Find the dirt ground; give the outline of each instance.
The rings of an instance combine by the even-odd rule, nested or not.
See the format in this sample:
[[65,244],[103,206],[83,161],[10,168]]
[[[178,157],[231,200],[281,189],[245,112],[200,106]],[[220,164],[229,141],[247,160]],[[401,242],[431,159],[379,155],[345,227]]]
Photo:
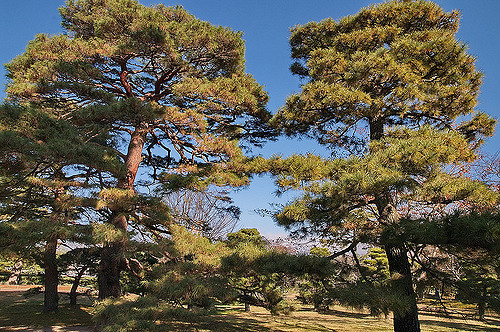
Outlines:
[[12,327],[0,327],[0,331],[19,331],[42,332],[90,332],[94,331],[92,327],[75,326],[71,327],[54,326],[48,327],[38,328],[34,328],[22,326],[18,326],[14,327],[10,326]]
[[[23,292],[32,288],[35,288],[40,287],[43,292],[43,286],[33,285],[10,285],[0,284],[0,292],[4,292],[5,291],[9,292],[16,291],[23,291]],[[65,293],[69,293],[71,286],[64,285],[64,286],[59,285],[58,288],[58,292]],[[86,288],[79,287],[77,292],[85,292]]]

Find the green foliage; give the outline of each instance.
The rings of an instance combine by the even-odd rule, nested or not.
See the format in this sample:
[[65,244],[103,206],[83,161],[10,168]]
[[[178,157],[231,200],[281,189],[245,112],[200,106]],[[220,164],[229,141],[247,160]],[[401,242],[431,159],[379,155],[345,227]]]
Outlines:
[[[244,45],[240,34],[229,29],[212,25],[197,19],[181,7],[143,6],[136,1],[103,1],[96,3],[89,1],[69,1],[60,10],[66,34],[53,36],[39,35],[28,46],[26,52],[7,65],[10,81],[7,91],[14,98],[52,105],[71,112],[73,124],[95,130],[98,123],[105,124],[112,135],[127,131],[123,125],[128,125],[136,129],[148,126],[146,130],[148,153],[152,153],[155,146],[167,148],[168,156],[151,156],[144,165],[161,169],[160,162],[168,165],[162,169],[177,169],[182,172],[190,164],[188,154],[200,163],[213,162],[214,158],[226,160],[237,154],[239,149],[234,141],[245,137],[254,143],[270,134],[264,123],[270,115],[265,108],[268,96],[252,77],[244,72]],[[75,108],[75,103],[85,107]]]
[[43,271],[34,258],[29,256],[14,252],[4,247],[0,247],[0,282],[4,284],[8,281],[9,277],[15,272],[19,272],[19,284],[35,284],[40,281]]
[[[292,57],[297,61],[291,66],[292,73],[309,78],[300,94],[292,95],[275,119],[276,123],[282,123],[287,134],[307,133],[317,138],[320,143],[345,148],[351,151],[365,150],[368,137],[356,135],[355,130],[367,122],[373,127],[429,123],[442,128],[449,127],[457,116],[471,114],[475,106],[482,75],[475,70],[473,57],[467,54],[466,46],[454,38],[459,24],[459,14],[455,12],[447,13],[434,3],[426,1],[392,1],[362,9],[359,13],[336,22],[330,19],[295,27],[290,38]],[[475,122],[481,124],[481,134],[491,135],[495,121],[480,112]]]
[[162,327],[160,322],[171,322],[176,320],[185,321],[192,321],[210,313],[207,311],[188,311],[180,307],[172,307],[168,302],[164,302],[157,298],[153,297],[140,297],[135,300],[129,300],[125,299],[113,300],[109,299],[101,302],[96,306],[93,312],[93,318],[100,330],[105,331],[156,331],[171,330],[167,327]]
[[461,263],[462,271],[462,275],[458,283],[458,289],[457,298],[461,301],[467,303],[474,303],[478,305],[478,315],[480,319],[484,320],[486,306],[497,312],[500,312],[500,259],[496,256],[491,257],[488,253],[476,252],[469,252],[467,256],[462,256]]
[[[301,91],[290,96],[271,122],[289,136],[309,136],[332,150],[332,157],[325,160],[313,155],[271,158],[258,170],[274,174],[279,190],[300,189],[304,194],[275,213],[276,221],[299,235],[318,235],[331,243],[347,246],[365,242],[385,249],[389,263],[390,277],[382,270],[370,271],[370,267],[361,268],[362,272],[371,274],[343,285],[332,285],[331,289],[314,286],[330,296],[357,307],[368,305],[374,313],[394,312],[396,330],[409,329],[418,331],[418,314],[407,253],[419,242],[448,241],[461,231],[452,231],[453,225],[443,227],[449,237],[442,238],[429,232],[426,240],[412,236],[410,230],[429,229],[424,221],[442,217],[458,210],[470,212],[473,206],[488,210],[499,203],[499,195],[485,184],[466,177],[468,166],[475,160],[483,138],[493,134],[496,121],[476,108],[482,74],[475,69],[475,58],[468,54],[466,45],[455,38],[460,19],[457,12],[447,13],[433,2],[416,0],[412,1],[390,1],[362,9],[358,14],[335,21],[329,19],[294,27],[290,39],[292,57],[295,61],[291,67],[292,73],[305,78]],[[483,227],[479,221],[473,229],[494,231],[495,227]],[[472,240],[464,242],[463,246],[479,244]]]
[[[105,146],[100,146],[88,141],[77,128],[67,121],[61,119],[56,115],[50,113],[50,109],[4,103],[0,107],[0,140],[2,152],[16,158],[6,159],[2,170],[6,171],[16,164],[10,165],[6,162],[15,162],[19,165],[27,166],[26,162],[56,162],[63,165],[70,165],[75,164],[86,165],[119,175],[123,169],[115,152]],[[18,168],[14,170],[18,174],[24,170]],[[71,184],[83,186],[75,181]]]
[[[308,283],[321,283],[340,271],[340,267],[324,255],[294,255],[260,245],[259,235],[253,229],[244,229],[228,235],[228,241],[235,250],[228,256],[224,257],[222,268],[230,278],[231,285],[240,292],[240,301],[250,304],[265,307],[274,314],[286,313],[293,309],[290,302],[285,298],[285,294],[290,291],[299,280],[306,280],[300,284],[302,288]],[[240,242],[235,243],[237,236]]]
[[452,286],[457,299],[466,303],[474,303],[478,305],[478,317],[484,320],[486,306],[496,311],[500,310],[499,254],[500,232],[500,219],[497,211],[484,211],[464,214],[456,214],[432,220],[419,221],[421,226],[417,229],[413,223],[403,224],[405,228],[404,234],[408,235],[413,242],[433,243],[439,248],[441,255],[436,258],[425,255],[418,262],[421,266],[423,271],[442,285]]
[[229,233],[227,236],[227,240],[228,246],[234,248],[240,245],[253,245],[258,248],[264,248],[266,244],[265,240],[260,234],[258,230],[254,228],[250,229],[242,229],[237,232],[233,233]]
[[329,264],[336,267],[325,274],[313,273],[307,273],[302,276],[302,280],[299,284],[299,295],[298,299],[305,303],[314,305],[316,311],[327,311],[330,305],[337,303],[361,310],[368,309],[372,315],[378,316],[382,314],[386,316],[391,312],[404,312],[409,306],[409,301],[391,286],[392,278],[389,271],[388,261],[384,249],[372,247],[362,259],[358,267],[354,266],[353,258]]
[[162,321],[190,321],[212,313],[215,304],[229,304],[238,301],[266,308],[273,314],[286,314],[294,309],[292,302],[284,296],[293,286],[296,279],[306,273],[316,276],[317,280],[333,274],[337,267],[329,263],[328,258],[318,256],[300,255],[296,256],[277,251],[266,246],[263,237],[254,229],[244,229],[228,235],[228,240],[213,242],[182,227],[171,224],[169,228],[170,236],[149,248],[137,249],[144,254],[134,256],[144,265],[144,275],[141,282],[131,286],[141,296],[137,299],[125,298],[115,301],[103,301],[96,309],[95,316],[98,323],[102,328],[111,330],[115,328],[129,329],[162,330]]
[[329,295],[342,303],[359,309],[368,308],[372,315],[379,315],[384,314],[386,317],[390,312],[405,311],[409,306],[408,301],[396,291],[390,287],[391,281],[391,276],[387,256],[382,248],[373,247],[362,257],[361,262],[358,280],[353,284],[347,284],[341,287],[333,288]]
[[460,247],[472,249],[484,250],[494,257],[498,256],[500,252],[500,220],[497,212],[486,211],[482,212],[474,211],[470,212],[466,211],[465,213],[457,213],[447,215],[441,218],[437,217],[430,220],[426,219],[412,220],[403,220],[399,226],[400,229],[387,228],[387,233],[393,233],[397,232],[403,236],[401,240],[419,244],[432,244],[440,246],[442,248]]
[[[379,235],[376,226],[377,215],[366,211],[371,206],[375,206],[379,197],[389,190],[394,205],[407,210],[412,208],[419,209],[417,204],[409,204],[408,201],[426,201],[436,204],[447,204],[463,201],[475,202],[477,204],[495,204],[499,195],[480,182],[464,178],[458,174],[449,174],[445,172],[447,167],[460,167],[465,162],[470,160],[471,152],[467,147],[467,143],[455,132],[441,132],[424,125],[419,131],[401,130],[388,132],[383,139],[372,143],[370,152],[362,158],[358,157],[320,161],[311,156],[293,156],[285,160],[279,157],[272,158],[269,162],[270,171],[277,175],[277,183],[283,190],[295,188],[298,183],[307,194],[283,209],[276,217],[281,224],[302,231],[329,233],[336,236],[338,240],[346,239],[342,232],[355,230],[364,241],[377,241]],[[427,210],[423,208],[418,212],[411,210],[405,213],[425,214]],[[322,166],[321,173],[315,170]],[[310,167],[310,173],[303,170]],[[306,228],[306,220],[311,228]]]
[[381,248],[374,247],[369,249],[368,253],[364,256],[361,263],[364,270],[362,273],[366,280],[373,284],[380,284],[382,285],[387,283],[390,277],[390,275],[387,257],[384,250]]
[[233,296],[224,277],[220,274],[221,258],[229,251],[222,242],[212,243],[207,239],[191,233],[181,226],[172,225],[170,229],[171,239],[161,246],[165,252],[166,256],[151,266],[150,271],[146,272],[144,283],[146,293],[161,299],[173,306],[201,307],[206,308],[212,307],[214,304],[226,301]]
[[[94,226],[98,242],[103,243],[101,281],[109,275],[111,279],[100,283],[100,297],[119,296],[120,286],[115,284],[124,261],[129,225],[150,237],[161,237],[172,220],[165,204],[147,194],[149,188],[145,181],[136,181],[137,174],[150,175],[154,185],[160,184],[165,191],[187,187],[204,190],[209,184],[242,186],[248,183],[249,174],[222,171],[230,161],[243,159],[242,145],[257,144],[274,134],[267,124],[271,114],[265,109],[268,97],[261,86],[244,69],[244,43],[240,33],[199,20],[182,8],[160,5],[146,7],[133,0],[69,1],[60,9],[64,33],[52,36],[40,33],[28,45],[25,52],[6,65],[9,80],[7,91],[9,99],[22,105],[34,105],[41,117],[61,126],[61,130],[40,132],[40,141],[50,143],[51,135],[66,135],[75,142],[66,146],[62,140],[54,140],[57,144],[42,145],[59,152],[58,159],[79,185],[87,186],[83,192],[89,209],[99,222],[105,220],[105,225]],[[41,150],[40,157],[46,158],[52,155]],[[15,122],[11,120],[0,128],[7,128]],[[8,132],[6,140],[12,138]]]

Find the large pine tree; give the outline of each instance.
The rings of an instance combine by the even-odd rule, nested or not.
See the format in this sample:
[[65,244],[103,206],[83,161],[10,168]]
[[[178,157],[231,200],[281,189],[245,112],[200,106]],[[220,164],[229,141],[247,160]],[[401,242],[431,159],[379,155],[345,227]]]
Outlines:
[[493,202],[496,196],[483,185],[464,177],[463,166],[474,159],[482,137],[492,135],[495,121],[485,114],[475,111],[482,74],[475,69],[475,58],[467,53],[467,47],[455,38],[459,23],[459,13],[446,12],[432,2],[419,1],[392,1],[362,9],[358,14],[344,18],[337,22],[331,19],[295,27],[290,38],[293,59],[292,72],[305,80],[301,92],[290,96],[274,120],[287,134],[310,136],[331,149],[333,157],[352,156],[345,158],[324,160],[314,156],[294,156],[285,160],[278,158],[271,159],[271,171],[279,176],[277,182],[283,188],[301,188],[305,194],[275,215],[279,223],[302,233],[319,235],[336,243],[344,243],[351,249],[358,243],[371,243],[384,247],[392,277],[391,288],[400,301],[392,306],[395,331],[419,331],[418,311],[413,287],[409,254],[412,244],[403,234],[402,223],[438,217],[458,208],[458,202],[465,206],[471,202],[485,204]]
[[[269,114],[265,107],[268,97],[259,84],[244,70],[244,45],[240,33],[199,20],[180,7],[144,6],[133,0],[69,0],[60,10],[65,33],[53,36],[39,35],[28,44],[26,51],[7,64],[9,82],[7,90],[9,97],[21,102],[30,102],[84,130],[90,143],[111,147],[121,159],[122,170],[97,175],[102,187],[99,209],[107,211],[107,225],[126,234],[131,219],[146,219],[144,213],[136,213],[141,187],[137,180],[141,168],[155,180],[166,182],[168,187],[206,185],[210,183],[239,185],[245,183],[247,179],[234,174],[221,173],[225,162],[242,154],[239,142],[257,143],[269,134],[266,124]],[[119,236],[104,243],[99,270],[99,298],[118,297],[121,292],[119,280],[120,272],[126,264],[123,259],[127,236]],[[81,161],[82,164],[92,170],[92,161]],[[109,137],[101,135],[104,127]]]

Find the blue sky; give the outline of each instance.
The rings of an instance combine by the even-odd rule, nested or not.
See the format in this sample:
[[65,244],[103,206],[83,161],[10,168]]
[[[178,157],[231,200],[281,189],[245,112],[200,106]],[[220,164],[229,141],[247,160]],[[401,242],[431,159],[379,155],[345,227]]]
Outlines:
[[[293,26],[330,17],[336,20],[347,15],[355,14],[361,8],[376,2],[364,0],[273,0],[180,0],[178,1],[162,1],[166,5],[181,5],[197,17],[213,24],[227,26],[244,33],[246,45],[247,72],[251,73],[270,95],[269,109],[274,112],[281,106],[288,95],[299,90],[299,79],[289,74],[290,56],[288,43],[289,29]],[[500,111],[496,104],[500,96],[500,67],[497,60],[500,55],[500,0],[438,0],[434,1],[446,10],[458,9],[463,13],[458,38],[469,45],[469,53],[477,57],[477,66],[485,75],[484,81],[481,91],[479,109],[499,119]],[[23,51],[27,43],[38,33],[56,34],[62,32],[57,8],[65,3],[61,0],[19,0],[1,2],[0,9],[0,61],[3,65]],[[233,195],[235,202],[242,210],[240,227],[255,227],[268,236],[285,233],[284,230],[274,225],[270,218],[264,218],[252,211],[256,209],[269,208],[269,203],[284,201],[273,196],[274,186],[270,177],[257,177],[250,187],[239,191]],[[323,150],[312,142],[283,139],[274,143],[266,144],[263,149],[256,149],[255,153],[267,156],[274,154],[290,155],[295,152],[319,152]],[[500,150],[500,132],[486,143],[484,151],[494,153]],[[0,71],[0,99],[4,98],[5,71],[3,66]],[[160,4],[160,0],[141,0],[142,5]]]

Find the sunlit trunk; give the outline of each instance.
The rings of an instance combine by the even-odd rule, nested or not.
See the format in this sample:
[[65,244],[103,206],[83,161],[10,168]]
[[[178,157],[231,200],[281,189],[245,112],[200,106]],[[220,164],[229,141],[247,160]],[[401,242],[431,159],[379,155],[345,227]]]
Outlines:
[[[101,260],[98,273],[99,299],[111,297],[118,297],[121,295],[120,274],[123,264],[124,259],[125,239],[115,241],[106,243],[102,249],[101,254]],[[137,129],[131,136],[125,163],[126,171],[126,176],[118,181],[118,188],[125,190],[134,190],[134,183],[139,166],[142,160],[142,151],[144,146],[146,135],[146,131],[142,129]],[[114,210],[108,222],[109,223],[126,234],[128,222],[124,211]]]
[[12,270],[11,274],[8,279],[7,284],[10,285],[15,285],[19,284],[21,273],[23,265],[22,261],[17,261]]

